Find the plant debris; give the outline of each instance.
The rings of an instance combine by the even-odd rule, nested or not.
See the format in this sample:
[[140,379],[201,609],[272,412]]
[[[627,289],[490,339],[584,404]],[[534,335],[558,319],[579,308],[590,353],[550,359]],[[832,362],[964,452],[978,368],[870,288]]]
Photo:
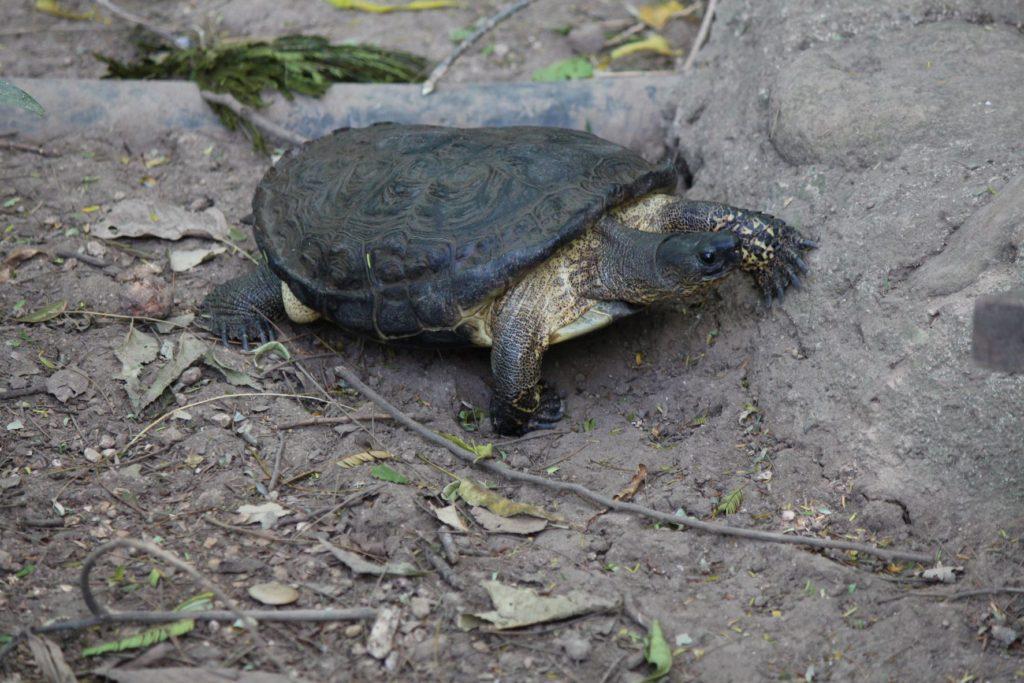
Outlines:
[[[321,97],[333,83],[344,82],[406,83],[421,82],[426,76],[427,60],[414,54],[366,45],[333,44],[322,36],[288,35],[269,41],[248,40],[217,43],[211,46],[176,49],[141,41],[138,46],[142,56],[137,62],[127,63],[101,55],[95,56],[107,65],[109,78],[151,80],[164,79],[194,81],[202,90],[230,94],[242,104],[257,109],[266,106],[261,93],[274,89],[290,100],[296,95]],[[265,140],[256,128],[223,105],[214,105],[214,111],[231,131],[241,126],[259,150],[266,151]]]
[[509,629],[560,620],[580,615],[617,609],[621,601],[587,591],[573,590],[564,595],[550,596],[541,596],[533,589],[509,586],[493,580],[479,582],[489,595],[495,609],[487,612],[460,615],[460,626],[466,629],[488,624],[499,630]]

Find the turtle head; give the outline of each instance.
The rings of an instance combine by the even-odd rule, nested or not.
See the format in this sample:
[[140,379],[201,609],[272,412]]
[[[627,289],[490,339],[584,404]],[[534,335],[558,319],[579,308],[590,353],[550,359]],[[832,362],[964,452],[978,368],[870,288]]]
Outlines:
[[729,274],[740,264],[741,256],[740,241],[736,235],[728,231],[720,232],[700,232],[671,234],[664,239],[657,248],[656,257],[656,265],[660,278],[675,289],[680,287],[685,288],[717,280]]

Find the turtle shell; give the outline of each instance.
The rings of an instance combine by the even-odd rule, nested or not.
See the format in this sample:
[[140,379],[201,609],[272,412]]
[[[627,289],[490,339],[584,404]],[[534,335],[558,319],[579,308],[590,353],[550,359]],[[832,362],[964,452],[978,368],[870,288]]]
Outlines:
[[440,340],[457,328],[465,314],[503,290],[561,246],[581,234],[609,208],[653,191],[673,189],[677,178],[673,166],[653,166],[636,153],[585,132],[545,127],[521,127],[465,129],[422,125],[381,124],[359,129],[343,129],[294,149],[266,173],[253,199],[255,236],[272,269],[304,303],[346,329],[385,340],[418,337],[423,341]]

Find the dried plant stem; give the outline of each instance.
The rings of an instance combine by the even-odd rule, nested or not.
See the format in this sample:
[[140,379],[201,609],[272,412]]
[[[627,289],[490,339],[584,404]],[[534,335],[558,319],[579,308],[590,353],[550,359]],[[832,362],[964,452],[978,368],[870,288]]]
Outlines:
[[206,102],[226,107],[239,117],[248,121],[254,126],[275,137],[296,146],[308,142],[308,138],[283,127],[257,112],[252,108],[243,104],[230,94],[221,94],[202,91],[201,96]]
[[500,23],[531,4],[533,0],[518,0],[487,19],[471,34],[466,38],[443,60],[432,71],[422,87],[421,93],[425,96],[433,92],[438,82],[447,72],[455,61],[470,47],[480,40],[480,38]]
[[708,0],[697,35],[692,46],[689,54],[682,68],[683,72],[690,71],[698,53],[707,38],[716,8],[717,0]]

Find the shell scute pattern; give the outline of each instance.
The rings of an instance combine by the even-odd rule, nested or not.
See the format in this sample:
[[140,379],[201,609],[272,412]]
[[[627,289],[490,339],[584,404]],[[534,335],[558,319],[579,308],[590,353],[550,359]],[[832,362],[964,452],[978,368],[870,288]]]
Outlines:
[[502,289],[588,227],[610,207],[622,201],[675,185],[675,170],[650,164],[633,152],[583,132],[540,128],[468,129],[382,124],[362,129],[348,129],[314,141],[282,159],[261,181],[253,202],[256,238],[271,266],[301,300],[344,327],[384,338],[409,336],[425,330],[453,329],[466,311]]

